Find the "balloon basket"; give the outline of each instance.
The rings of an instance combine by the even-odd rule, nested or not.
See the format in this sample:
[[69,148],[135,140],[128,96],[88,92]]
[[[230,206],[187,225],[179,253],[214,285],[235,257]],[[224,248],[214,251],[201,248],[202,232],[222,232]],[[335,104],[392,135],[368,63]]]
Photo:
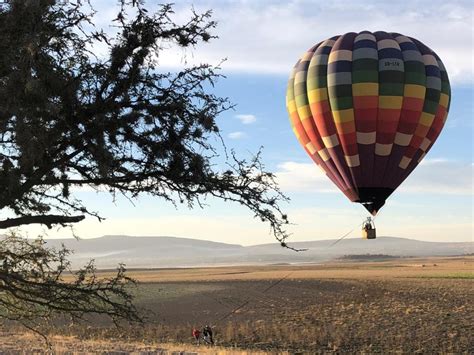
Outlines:
[[363,229],[362,232],[362,238],[365,239],[376,239],[376,230],[375,228],[373,229]]
[[365,239],[376,239],[376,229],[375,227],[374,220],[370,217],[369,216],[363,224],[362,233],[362,238]]

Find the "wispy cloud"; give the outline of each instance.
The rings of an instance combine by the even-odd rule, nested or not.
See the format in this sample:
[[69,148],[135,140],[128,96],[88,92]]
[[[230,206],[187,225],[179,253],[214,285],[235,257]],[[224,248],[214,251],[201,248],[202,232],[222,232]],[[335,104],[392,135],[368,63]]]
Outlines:
[[246,137],[246,134],[244,132],[240,131],[236,131],[228,134],[228,138],[231,139],[236,140],[241,139]]
[[[399,192],[414,194],[425,193],[438,194],[465,195],[469,195],[473,194],[473,163],[453,161],[442,158],[436,158],[434,159],[425,159],[399,188]],[[337,192],[339,191],[329,179],[315,164],[309,163],[300,163],[289,161],[279,165],[276,174],[277,179],[282,189],[286,192]]]
[[452,161],[446,158],[443,158],[441,157],[439,158],[424,159],[418,164],[421,166],[427,166],[438,165],[446,163],[452,163]]
[[433,159],[425,159],[420,164],[400,187],[400,192],[419,193],[445,194],[460,195],[473,195],[473,168],[472,163],[466,162],[454,161],[442,158],[435,158]]
[[[272,73],[287,75],[301,54],[310,47],[320,41],[336,35],[352,31],[357,32],[362,30],[396,32],[417,38],[437,52],[447,67],[451,81],[461,83],[471,83],[474,79],[472,64],[473,37],[472,32],[472,1],[455,1],[431,0],[428,7],[425,1],[382,2],[377,0],[345,1],[259,1],[237,0],[231,2],[216,0],[206,1],[181,1],[175,5],[174,19],[183,24],[190,18],[192,6],[200,13],[212,8],[214,18],[219,23],[214,33],[220,37],[208,43],[199,45],[196,51],[186,51],[173,47],[158,59],[164,67],[175,67],[185,64],[198,64],[204,62],[219,64],[225,57],[224,69],[232,71],[245,72]],[[95,21],[110,33],[116,30],[109,25],[118,12],[106,2],[93,1],[93,5],[100,11]],[[157,7],[150,1],[147,5],[152,9]]]
[[[218,25],[216,32],[219,38],[197,49],[195,58],[190,58],[191,62],[207,61],[211,63],[219,63],[222,58],[229,58],[224,65],[224,69],[237,71],[287,74],[301,54],[310,47],[320,41],[335,35],[353,31],[357,32],[362,30],[396,32],[417,38],[437,52],[443,60],[449,72],[451,80],[455,82],[472,82],[474,78],[472,67],[472,3],[468,1],[447,2],[438,0],[430,1],[430,7],[423,1],[397,2],[384,2],[369,0],[355,2],[343,1],[289,1],[279,2],[242,0],[230,2],[212,1],[204,3],[195,2],[195,7],[201,11],[211,8]],[[189,12],[190,4],[180,3],[176,10],[180,17]],[[161,59],[163,64],[172,65],[177,61],[171,56],[167,56]],[[183,55],[176,53],[178,57]]]
[[275,173],[277,181],[283,191],[288,192],[337,192],[337,189],[325,174],[315,164],[307,163],[300,163],[292,161],[288,161],[278,165],[278,171]]
[[245,125],[251,124],[256,122],[257,120],[256,116],[251,114],[239,114],[235,116],[235,117],[240,120],[242,124],[247,124]]

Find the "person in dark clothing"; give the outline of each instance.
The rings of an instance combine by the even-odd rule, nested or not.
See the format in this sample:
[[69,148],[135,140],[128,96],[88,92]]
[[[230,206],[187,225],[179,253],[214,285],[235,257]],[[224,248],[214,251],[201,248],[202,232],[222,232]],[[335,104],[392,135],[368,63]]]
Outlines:
[[202,331],[204,341],[205,341],[209,344],[214,344],[213,335],[213,333],[211,327],[208,325],[206,325],[203,329],[203,333]]

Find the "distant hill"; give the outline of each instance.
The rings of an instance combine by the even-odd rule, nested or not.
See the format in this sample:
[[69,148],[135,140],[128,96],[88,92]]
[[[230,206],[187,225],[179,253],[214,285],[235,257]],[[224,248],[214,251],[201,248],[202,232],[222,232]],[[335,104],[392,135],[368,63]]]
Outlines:
[[242,245],[213,242],[188,238],[166,237],[103,236],[99,238],[78,240],[74,239],[47,239],[47,247],[59,247],[63,244],[74,252],[71,258],[73,266],[77,267],[92,258],[99,268],[111,268],[122,262],[130,268],[179,267],[255,264],[299,263],[306,262],[320,262],[342,257],[346,255],[381,254],[396,256],[448,256],[468,254],[473,252],[474,243],[464,242],[428,242],[402,238],[388,237],[381,237],[374,240],[352,239],[345,239],[333,246],[334,240],[328,240],[290,243],[292,247],[309,249],[304,252],[296,252],[283,248],[277,243],[243,247]]

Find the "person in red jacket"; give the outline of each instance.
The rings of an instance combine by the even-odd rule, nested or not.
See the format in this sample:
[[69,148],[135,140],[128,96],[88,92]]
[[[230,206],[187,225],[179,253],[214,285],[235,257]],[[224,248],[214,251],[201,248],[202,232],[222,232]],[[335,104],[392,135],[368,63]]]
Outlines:
[[198,346],[200,343],[200,337],[201,333],[199,329],[193,328],[192,333],[193,338],[196,340]]

